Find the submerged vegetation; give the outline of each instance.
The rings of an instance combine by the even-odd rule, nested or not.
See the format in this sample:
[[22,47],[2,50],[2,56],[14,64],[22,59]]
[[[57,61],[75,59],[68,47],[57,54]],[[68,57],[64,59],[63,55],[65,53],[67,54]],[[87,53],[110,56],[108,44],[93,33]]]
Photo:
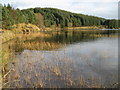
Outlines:
[[[8,42],[4,43],[3,43],[2,60],[2,66],[3,84],[3,88],[63,88],[72,88],[76,87],[81,88],[102,88],[113,87],[117,87],[118,83],[114,80],[106,83],[102,81],[104,79],[101,77],[99,77],[91,74],[85,77],[84,76],[84,70],[85,69],[81,70],[83,68],[78,68],[78,66],[80,66],[76,60],[69,55],[67,55],[66,50],[60,51],[60,49],[69,45],[69,44],[73,44],[79,42],[84,42],[96,40],[99,38],[107,37],[111,38],[115,38],[117,34],[115,34],[119,31],[95,30],[88,31],[90,30],[85,30],[81,31],[77,30],[75,31],[68,31],[48,32],[35,33],[21,34],[16,34],[14,39]],[[89,68],[94,67],[94,63],[89,61],[90,57],[89,55],[83,55],[85,54],[78,56],[76,53],[76,59],[80,56],[83,60],[82,64],[83,63],[86,63],[86,68]],[[99,61],[103,57],[104,59],[104,56],[100,57],[98,57]],[[113,74],[112,78],[116,77]],[[98,54],[94,54],[93,52],[93,56]],[[73,76],[76,75],[78,76]]]

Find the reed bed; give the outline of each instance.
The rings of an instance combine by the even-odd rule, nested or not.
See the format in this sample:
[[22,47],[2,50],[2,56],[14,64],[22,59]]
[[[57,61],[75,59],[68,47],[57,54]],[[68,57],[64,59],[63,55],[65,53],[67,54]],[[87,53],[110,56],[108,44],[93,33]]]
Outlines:
[[[107,86],[102,82],[102,78],[101,77],[97,77],[97,79],[95,76],[89,75],[89,77],[86,77],[81,73],[85,71],[83,70],[79,71],[77,67],[78,65],[76,61],[68,56],[67,56],[66,51],[65,49],[62,53],[63,55],[61,58],[60,54],[61,54],[58,49],[60,49],[62,47],[66,47],[68,43],[65,43],[61,41],[57,41],[54,34],[51,34],[42,33],[38,34],[25,34],[27,35],[20,34],[22,35],[18,34],[15,35],[16,39],[10,42],[3,45],[2,57],[2,61],[3,65],[2,66],[3,70],[2,68],[3,75],[2,73],[3,83],[2,83],[3,88],[107,88]],[[84,63],[86,63],[86,66],[90,68],[91,67],[95,64],[89,61],[90,57],[89,55],[87,56],[82,55],[82,56],[79,57],[82,57]],[[108,35],[95,34],[91,34],[87,33],[83,36],[89,35],[88,39],[89,38],[96,38],[105,37]],[[111,81],[111,85],[109,87],[115,88],[119,85],[118,84],[117,82],[113,83]],[[48,55],[51,55],[51,58],[47,58],[47,57],[43,51],[48,52],[49,52]],[[72,33],[68,33],[70,34],[66,37],[71,37],[72,35]],[[35,50],[37,52],[34,54],[31,52]],[[59,33],[56,35],[61,35],[61,33]],[[94,56],[97,53],[93,53]],[[18,56],[22,55],[21,58]],[[112,36],[110,37],[116,37],[114,36],[110,35]],[[32,51],[27,51],[27,50],[31,50]],[[77,37],[75,38],[80,38],[78,37]],[[53,39],[48,39],[51,38]]]

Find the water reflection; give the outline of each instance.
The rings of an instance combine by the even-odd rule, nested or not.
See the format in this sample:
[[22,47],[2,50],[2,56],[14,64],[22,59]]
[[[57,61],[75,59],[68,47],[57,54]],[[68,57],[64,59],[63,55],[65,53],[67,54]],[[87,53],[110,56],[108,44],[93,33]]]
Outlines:
[[79,42],[89,42],[93,40],[96,40],[97,38],[108,37],[118,37],[115,34],[116,31],[102,31],[104,30],[100,31],[79,31],[75,30],[77,31],[72,31],[56,32],[48,32],[44,33],[30,34],[17,34],[15,40],[11,41],[13,42],[13,46],[10,47],[13,48],[14,48],[16,52],[20,52],[24,50],[24,49],[33,50],[53,50],[58,49],[62,47],[67,44],[71,44]]
[[117,36],[116,31],[79,31],[75,31],[53,32],[48,32],[36,34],[20,34],[22,35],[17,34],[15,39],[8,43],[7,42],[8,47],[14,51],[16,51],[12,53],[16,56],[12,58],[14,59],[14,64],[12,61],[12,64],[14,69],[15,70],[10,73],[8,80],[10,83],[5,86],[10,87],[64,87],[95,87],[99,88],[100,87],[117,87],[118,71],[117,66],[118,68],[118,47]]

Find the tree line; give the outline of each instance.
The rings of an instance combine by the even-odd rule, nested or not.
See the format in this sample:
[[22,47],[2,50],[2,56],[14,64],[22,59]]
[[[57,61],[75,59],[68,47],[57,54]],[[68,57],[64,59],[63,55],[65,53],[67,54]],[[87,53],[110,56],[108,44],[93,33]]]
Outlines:
[[[81,14],[74,13],[58,9],[52,8],[33,8],[21,10],[20,9],[16,9],[12,8],[10,4],[2,6],[2,28],[7,29],[11,29],[11,26],[15,24],[24,23],[29,23],[34,24],[38,26],[40,26],[41,22],[44,23],[44,27],[62,27],[60,28],[68,27],[72,27],[89,26],[103,26],[107,28],[119,28],[118,20],[110,20],[98,17],[85,15]],[[43,21],[42,19],[42,15],[44,19]]]

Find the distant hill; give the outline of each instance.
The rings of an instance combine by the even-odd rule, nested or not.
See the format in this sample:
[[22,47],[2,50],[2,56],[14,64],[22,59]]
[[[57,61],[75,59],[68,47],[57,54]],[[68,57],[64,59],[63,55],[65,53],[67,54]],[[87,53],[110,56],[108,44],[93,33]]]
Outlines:
[[11,26],[15,24],[23,23],[27,23],[28,25],[28,23],[38,25],[36,26],[44,28],[47,27],[58,27],[62,28],[67,27],[73,27],[90,26],[102,26],[106,28],[119,28],[118,24],[118,20],[113,19],[111,20],[110,20],[103,18],[92,16],[85,15],[81,14],[74,13],[62,10],[53,8],[33,8],[21,10],[17,9],[13,9],[9,4],[6,6],[2,6],[2,18],[3,24],[2,28],[7,29],[12,29]]

